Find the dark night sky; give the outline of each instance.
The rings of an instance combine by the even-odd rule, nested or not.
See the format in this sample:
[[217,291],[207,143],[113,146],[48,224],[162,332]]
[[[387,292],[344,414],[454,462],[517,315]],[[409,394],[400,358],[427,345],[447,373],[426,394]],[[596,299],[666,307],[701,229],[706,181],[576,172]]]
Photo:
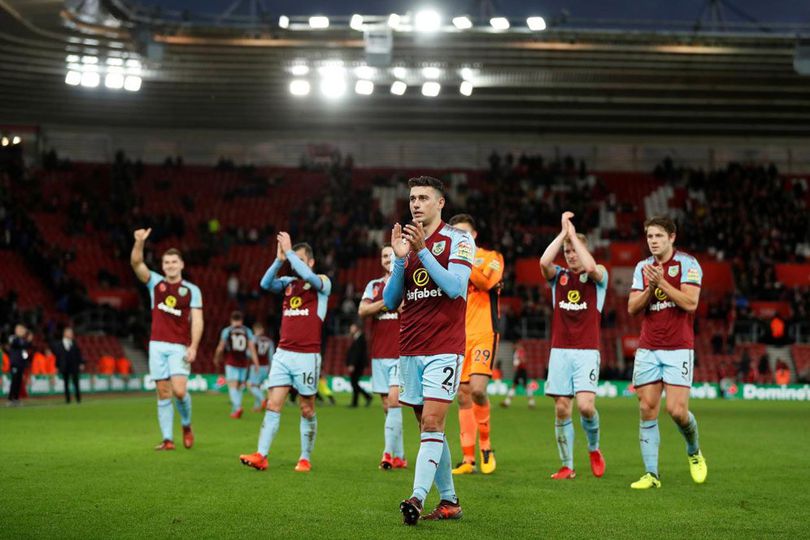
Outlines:
[[[497,14],[518,18],[530,15],[541,15],[549,18],[559,14],[561,9],[567,9],[573,18],[609,18],[695,21],[707,0],[550,0],[536,1],[514,0],[495,0]],[[372,14],[401,13],[429,5],[448,16],[465,13],[475,14],[471,8],[475,3],[468,0],[403,1],[387,0],[321,0],[306,2],[291,0],[263,0],[264,5],[274,14],[302,15],[317,14],[336,15],[350,15],[354,13]],[[803,0],[728,0],[732,6],[736,6],[761,22],[786,22],[810,24],[810,2]],[[236,0],[130,0],[141,5],[159,5],[167,9],[188,9],[195,12],[221,13]],[[742,20],[726,7],[724,11],[727,20],[738,21]],[[243,0],[243,6],[247,6],[250,0]],[[242,13],[247,13],[246,7]]]

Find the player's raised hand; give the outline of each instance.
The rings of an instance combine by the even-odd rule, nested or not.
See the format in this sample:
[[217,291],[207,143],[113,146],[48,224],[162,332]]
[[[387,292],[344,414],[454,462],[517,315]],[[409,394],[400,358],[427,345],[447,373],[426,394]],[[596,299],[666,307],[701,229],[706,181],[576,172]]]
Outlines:
[[277,239],[281,248],[285,253],[292,249],[292,244],[291,239],[289,233],[283,231],[278,233]]
[[657,287],[663,278],[663,270],[661,266],[657,265],[647,265],[643,267],[642,271],[649,284],[654,287]]
[[282,261],[286,261],[286,255],[283,249],[282,250],[282,245],[280,241],[277,241],[277,252],[276,256],[278,260]]
[[562,231],[568,233],[569,229],[570,220],[574,217],[575,213],[567,211],[562,214],[561,219],[561,225]]
[[401,258],[407,256],[411,248],[410,243],[403,237],[401,224],[396,223],[392,229],[391,240],[391,244],[396,257]]
[[134,237],[135,241],[140,242],[144,242],[149,236],[151,232],[151,228],[146,229],[138,229],[134,231]]
[[420,221],[417,221],[412,224],[406,224],[404,232],[404,236],[411,245],[412,249],[417,252],[424,248],[426,236],[423,225]]

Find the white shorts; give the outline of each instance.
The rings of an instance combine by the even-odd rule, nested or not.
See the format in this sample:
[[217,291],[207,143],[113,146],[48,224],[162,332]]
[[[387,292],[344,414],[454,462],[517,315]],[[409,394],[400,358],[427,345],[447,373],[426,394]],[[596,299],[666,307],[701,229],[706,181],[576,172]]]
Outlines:
[[372,392],[379,394],[388,394],[391,386],[399,386],[398,372],[399,362],[398,358],[393,359],[372,359]]
[[180,344],[155,341],[149,341],[149,369],[150,377],[155,381],[162,380],[166,380],[173,376],[188,376],[190,373],[190,365],[187,359],[187,346]]
[[633,375],[633,385],[637,387],[662,381],[666,384],[691,388],[693,378],[694,356],[694,351],[690,349],[670,350],[657,350],[637,349],[635,356]]

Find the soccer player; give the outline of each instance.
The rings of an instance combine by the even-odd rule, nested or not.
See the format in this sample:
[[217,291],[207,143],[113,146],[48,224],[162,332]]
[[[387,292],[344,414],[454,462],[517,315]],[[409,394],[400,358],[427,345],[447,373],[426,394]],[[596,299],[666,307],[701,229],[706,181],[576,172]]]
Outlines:
[[146,285],[150,294],[152,314],[151,338],[149,344],[149,364],[150,376],[156,385],[158,418],[163,440],[155,450],[174,450],[172,394],[180,416],[183,433],[183,443],[186,448],[192,448],[194,438],[191,427],[192,405],[191,397],[187,390],[187,379],[190,372],[190,364],[195,361],[203,330],[203,307],[201,290],[195,285],[181,278],[184,264],[180,251],[174,248],[166,249],[161,258],[163,275],[151,271],[144,262],[143,250],[145,242],[151,233],[151,229],[137,229],[134,233],[134,243],[131,255],[131,265],[138,279]]
[[264,325],[258,322],[253,325],[254,340],[258,358],[258,367],[252,365],[248,376],[248,387],[254,398],[254,404],[253,411],[257,412],[263,409],[264,395],[261,389],[261,386],[267,378],[270,368],[270,364],[275,351],[275,344],[272,338],[266,335]]
[[[265,384],[268,388],[267,407],[260,431],[257,453],[240,455],[241,463],[259,470],[266,470],[267,458],[273,439],[278,431],[281,412],[291,388],[295,388],[299,394],[301,454],[295,468],[297,472],[309,472],[311,468],[311,457],[317,433],[317,421],[315,409],[315,401],[321,366],[321,339],[323,322],[326,316],[328,297],[331,292],[331,281],[327,276],[314,274],[313,270],[315,262],[311,246],[303,242],[293,246],[288,232],[279,232],[276,258],[259,283],[263,288],[284,296],[279,345],[274,356],[269,376]],[[292,270],[298,277],[287,276],[277,277],[278,272],[285,261],[289,261]]]
[[676,227],[673,221],[666,217],[653,217],[645,222],[644,229],[651,256],[636,264],[628,304],[629,315],[644,314],[639,344],[634,363],[633,380],[640,406],[640,446],[646,473],[637,481],[631,484],[632,489],[659,488],[658,453],[660,437],[657,419],[663,390],[666,390],[666,408],[685,439],[691,476],[695,483],[703,483],[707,476],[707,464],[699,448],[698,427],[695,417],[688,408],[694,363],[694,314],[697,309],[702,281],[702,269],[695,258],[675,249]]
[[224,352],[225,356],[225,377],[227,382],[231,406],[230,418],[240,419],[243,412],[242,404],[243,392],[246,385],[248,374],[248,365],[251,361],[254,369],[259,369],[259,362],[255,344],[255,338],[252,330],[243,324],[243,316],[241,312],[235,310],[230,317],[230,325],[221,330],[220,339],[214,355],[214,365],[219,366]]
[[385,448],[379,467],[382,469],[403,468],[407,466],[404,456],[402,413],[399,402],[399,380],[398,376],[399,354],[399,333],[400,323],[398,309],[388,311],[383,299],[383,290],[390,277],[393,263],[394,249],[386,244],[381,251],[381,264],[385,272],[384,276],[370,281],[366,287],[358,309],[358,315],[363,318],[371,317],[372,340],[371,347],[372,369],[372,392],[380,395],[385,416],[384,433]]
[[515,396],[517,387],[521,385],[524,387],[528,398],[528,407],[533,409],[536,405],[533,394],[534,390],[534,386],[529,382],[528,373],[526,366],[526,352],[524,344],[518,343],[515,348],[513,355],[513,366],[514,372],[512,386],[509,390],[505,399],[500,405],[504,408],[508,408],[511,404],[511,399]]
[[416,460],[414,486],[411,497],[401,502],[400,508],[405,524],[414,525],[418,522],[426,496],[435,480],[441,499],[434,511],[420,517],[430,520],[461,518],[462,512],[453,483],[450,451],[444,431],[447,411],[457,392],[460,366],[465,348],[465,320],[467,287],[475,251],[475,244],[469,233],[445,224],[440,217],[445,203],[443,183],[435,178],[423,176],[409,179],[411,213],[413,222],[404,226],[394,224],[391,243],[396,257],[391,276],[383,291],[384,302],[389,311],[397,309],[404,300],[400,317],[400,402],[413,408],[420,425],[421,443]]
[[[576,398],[581,423],[587,438],[592,473],[597,477],[603,477],[606,464],[599,448],[599,414],[594,405],[600,369],[599,345],[601,314],[604,305],[608,282],[608,273],[602,265],[598,265],[587,249],[585,236],[577,233],[571,219],[575,214],[566,211],[561,218],[561,231],[545,250],[540,259],[541,271],[551,287],[553,307],[552,338],[546,390],[546,394],[554,398],[556,418],[555,427],[558,450],[563,466],[550,477],[557,480],[572,479],[576,476],[573,461],[574,430],[572,420],[572,400]],[[567,268],[554,265],[554,259],[562,248]]]
[[[490,474],[495,471],[496,462],[490,439],[490,402],[487,395],[487,387],[491,378],[498,342],[499,294],[504,268],[503,256],[499,253],[476,246],[475,256],[468,286],[466,314],[466,347],[458,394],[460,436],[463,455],[463,461],[453,470],[453,474],[470,474],[475,472],[475,456],[476,434],[479,442],[480,469],[483,474]],[[474,218],[467,214],[458,214],[450,219],[449,224],[470,234],[475,242],[477,235]]]

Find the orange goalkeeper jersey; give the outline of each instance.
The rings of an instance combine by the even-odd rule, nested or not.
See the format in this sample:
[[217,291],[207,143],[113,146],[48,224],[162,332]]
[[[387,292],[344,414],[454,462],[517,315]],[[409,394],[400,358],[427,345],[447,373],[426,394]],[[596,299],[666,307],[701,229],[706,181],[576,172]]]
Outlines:
[[497,327],[500,314],[499,305],[499,297],[504,268],[504,260],[502,255],[496,251],[487,250],[479,247],[477,248],[468,286],[466,316],[466,336],[475,336],[491,334],[497,331]]

